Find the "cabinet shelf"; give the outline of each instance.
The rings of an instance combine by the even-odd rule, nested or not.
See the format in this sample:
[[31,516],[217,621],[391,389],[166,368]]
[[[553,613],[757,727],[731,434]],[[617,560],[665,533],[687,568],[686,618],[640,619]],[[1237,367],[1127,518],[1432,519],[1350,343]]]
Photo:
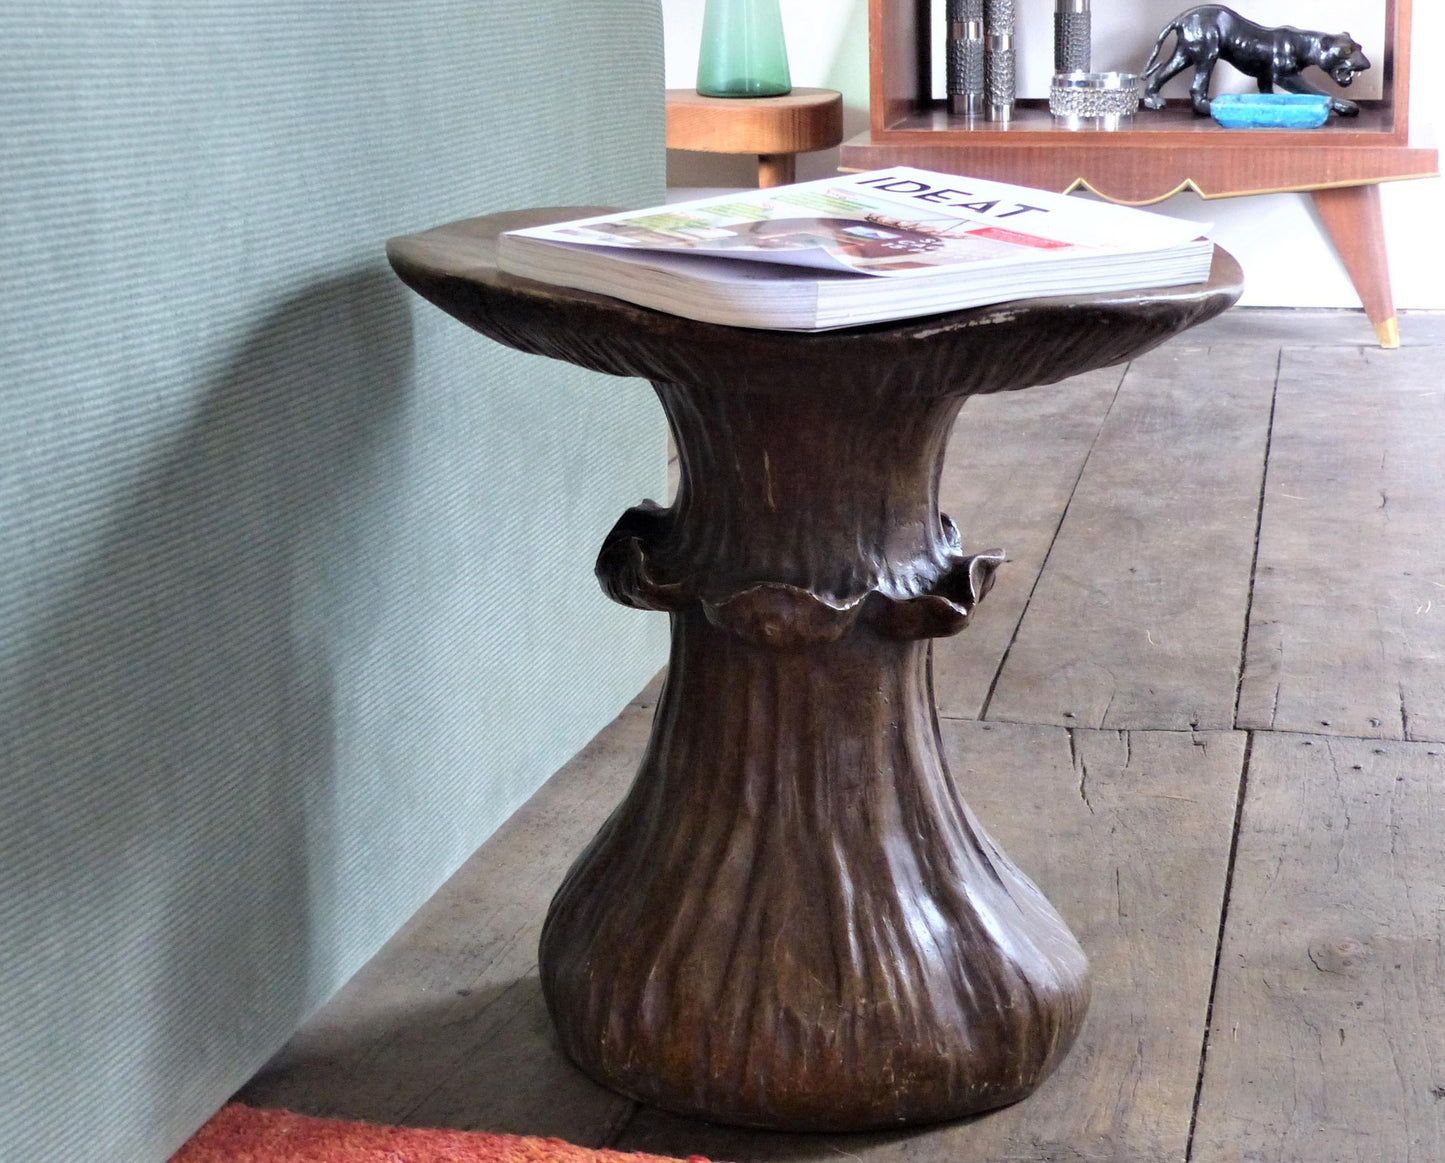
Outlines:
[[1141,134],[1186,134],[1193,140],[1200,134],[1215,139],[1211,144],[1237,148],[1244,144],[1238,135],[1248,134],[1252,143],[1320,146],[1322,140],[1377,143],[1395,138],[1392,105],[1383,101],[1363,101],[1359,117],[1331,122],[1329,126],[1311,130],[1286,129],[1264,130],[1226,129],[1210,118],[1197,116],[1186,100],[1170,100],[1162,111],[1141,110],[1125,127],[1114,131],[1058,129],[1045,100],[1023,99],[1018,102],[1013,118],[1007,123],[970,120],[950,114],[942,101],[921,106],[887,127],[884,133],[890,138],[909,133],[944,133],[962,135],[1050,134],[1055,143],[1085,142],[1092,148],[1133,147],[1132,137]]
[[1158,112],[1141,111],[1130,127],[1115,131],[1067,130],[1056,127],[1044,101],[1021,101],[1010,124],[974,123],[950,115],[941,103],[922,105],[883,130],[869,132],[844,143],[842,162],[845,168],[863,170],[903,164],[1065,191],[1086,188],[1109,200],[1132,205],[1149,205],[1187,188],[1209,198],[1289,191],[1306,191],[1431,176],[1437,171],[1436,151],[1400,143],[1389,103],[1365,102],[1358,118],[1314,130],[1231,130],[1194,114],[1185,100]]
[[1148,205],[1188,189],[1210,198],[1291,191],[1311,191],[1382,342],[1393,346],[1395,329],[1376,186],[1381,182],[1433,176],[1439,171],[1437,151],[1411,144],[1408,110],[1411,0],[1386,0],[1381,100],[1364,101],[1358,118],[1335,118],[1317,130],[1229,130],[1194,114],[1187,101],[1170,101],[1162,111],[1139,110],[1130,127],[1114,131],[1067,130],[1055,125],[1044,100],[1021,100],[1009,125],[953,117],[931,94],[929,0],[869,0],[870,129],[843,143],[842,168],[861,171],[902,164],[1068,192],[1083,187],[1109,200],[1134,205]]

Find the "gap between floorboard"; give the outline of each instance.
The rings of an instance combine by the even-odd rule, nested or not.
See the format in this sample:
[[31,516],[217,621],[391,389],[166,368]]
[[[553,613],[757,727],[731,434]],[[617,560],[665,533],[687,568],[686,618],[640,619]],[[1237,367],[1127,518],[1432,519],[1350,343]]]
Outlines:
[[1224,885],[1209,993],[1200,1050],[1199,1065],[1190,1117],[1184,1157],[1186,1163],[1192,1159],[1196,1132],[1208,1061],[1209,1046],[1213,1025],[1215,1002],[1219,983],[1221,960],[1231,900],[1240,834],[1254,744],[1254,733],[1246,734],[1229,849],[1226,865]]
[[1048,549],[1033,580],[1029,593],[1020,612],[1009,641],[998,662],[979,713],[979,720],[986,720],[1001,676],[1042,578],[1087,467],[1121,391],[1132,365],[1127,362],[1123,367],[1109,404],[1101,418],[1088,451],[1082,461],[1069,495],[1055,525]]
[[1284,353],[1282,346],[1276,355],[1276,366],[1268,421],[1266,427],[1264,457],[1260,480],[1260,488],[1248,587],[1241,638],[1234,703],[1230,719],[1239,730],[1239,709],[1246,668],[1248,643],[1257,577],[1264,512],[1270,468],[1270,457],[1278,399],[1280,376]]

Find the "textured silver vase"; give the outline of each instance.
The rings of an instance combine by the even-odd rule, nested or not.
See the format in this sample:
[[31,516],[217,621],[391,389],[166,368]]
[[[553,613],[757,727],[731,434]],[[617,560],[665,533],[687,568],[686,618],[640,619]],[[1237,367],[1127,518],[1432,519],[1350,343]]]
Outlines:
[[1015,0],[984,0],[986,98],[986,112],[990,120],[1006,122],[1011,119],[1016,97],[1016,64],[1013,40],[1015,28]]
[[1051,85],[1050,110],[1057,126],[1069,129],[1089,129],[1118,130],[1131,122],[1140,102],[1141,80],[1140,75],[1125,73],[1075,73],[1055,74]]
[[1055,0],[1054,31],[1054,73],[1061,74],[1091,71],[1091,21],[1090,0]]
[[984,0],[948,0],[947,61],[947,89],[950,114],[973,117],[982,116],[985,110],[986,89],[984,15]]

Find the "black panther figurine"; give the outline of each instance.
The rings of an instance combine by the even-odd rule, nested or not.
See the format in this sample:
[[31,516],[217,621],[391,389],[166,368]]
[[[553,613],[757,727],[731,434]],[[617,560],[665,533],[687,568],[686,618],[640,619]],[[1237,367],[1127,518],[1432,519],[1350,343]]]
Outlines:
[[[1160,110],[1165,103],[1159,92],[1164,83],[1192,65],[1196,69],[1190,92],[1195,113],[1208,116],[1210,109],[1208,91],[1214,68],[1220,58],[1256,80],[1261,93],[1271,93],[1276,85],[1290,93],[1315,94],[1320,93],[1297,75],[1309,66],[1318,66],[1342,86],[1350,85],[1356,73],[1371,68],[1358,43],[1346,33],[1335,35],[1286,27],[1265,28],[1220,5],[1204,5],[1188,10],[1169,23],[1160,34],[1144,73],[1144,107]],[[1360,106],[1350,101],[1331,99],[1331,111],[1344,116],[1357,116]],[[1173,55],[1161,62],[1163,46],[1171,33],[1178,35]]]

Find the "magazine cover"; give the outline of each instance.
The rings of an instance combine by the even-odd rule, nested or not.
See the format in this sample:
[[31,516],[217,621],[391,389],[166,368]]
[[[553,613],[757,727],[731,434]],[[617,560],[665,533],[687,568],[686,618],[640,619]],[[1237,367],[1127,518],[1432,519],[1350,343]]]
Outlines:
[[1025,262],[1043,258],[1080,257],[1087,251],[1123,253],[1163,249],[1197,239],[1207,227],[1162,215],[1005,184],[901,167],[609,215],[514,232],[519,236],[575,246],[602,247],[749,260],[884,276],[922,274],[964,264]]

